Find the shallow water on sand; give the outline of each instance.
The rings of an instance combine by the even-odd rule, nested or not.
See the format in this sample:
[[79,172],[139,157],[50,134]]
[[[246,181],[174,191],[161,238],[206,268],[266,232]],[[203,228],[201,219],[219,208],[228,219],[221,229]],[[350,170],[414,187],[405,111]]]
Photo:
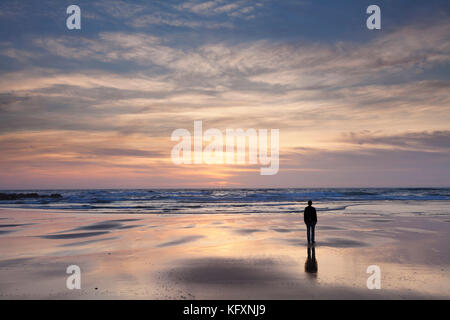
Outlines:
[[[101,214],[14,209],[0,209],[0,239],[0,298],[51,298],[74,299],[116,298],[125,299],[141,298],[160,299],[232,299],[389,298],[450,298],[450,223],[445,216],[410,216],[378,214],[349,215],[320,213],[316,234],[318,243],[309,249],[305,240],[305,228],[300,214],[233,214],[195,215]],[[66,285],[66,267],[75,264],[81,268],[82,280],[81,290],[67,290]],[[367,290],[366,282],[369,275],[366,271],[371,264],[381,268],[381,290]]]

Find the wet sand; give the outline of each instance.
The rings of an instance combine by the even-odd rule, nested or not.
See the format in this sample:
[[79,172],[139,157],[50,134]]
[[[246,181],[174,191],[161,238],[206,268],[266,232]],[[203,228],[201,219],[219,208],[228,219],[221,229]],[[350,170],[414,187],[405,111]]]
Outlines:
[[[14,209],[0,209],[0,299],[328,299],[450,299],[450,220],[445,216],[389,216],[373,214],[357,215],[320,214],[316,234],[316,245],[308,249],[302,215],[273,214],[253,215],[232,214],[197,215],[101,214]],[[66,289],[66,267],[77,264],[81,269],[81,290]],[[369,290],[365,282],[370,275],[366,271],[371,264],[381,268],[381,289]]]

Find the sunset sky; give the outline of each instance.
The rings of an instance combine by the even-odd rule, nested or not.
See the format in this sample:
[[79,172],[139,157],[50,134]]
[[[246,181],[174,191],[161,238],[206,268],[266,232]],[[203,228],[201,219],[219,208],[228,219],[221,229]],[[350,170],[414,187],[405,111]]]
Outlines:
[[[0,6],[0,189],[203,187],[319,187],[450,186],[450,1],[437,1],[298,1],[294,0],[240,1],[224,0],[202,1],[17,1],[1,0]],[[258,165],[174,165],[169,155],[175,143],[169,138],[175,129],[184,128],[192,132],[194,120],[202,120],[205,129],[216,128],[224,132],[228,128],[280,129],[280,170],[276,176],[260,176]],[[66,26],[66,7],[76,3],[81,9],[81,30],[68,30]],[[366,8],[373,3],[381,7],[381,30],[368,30]]]

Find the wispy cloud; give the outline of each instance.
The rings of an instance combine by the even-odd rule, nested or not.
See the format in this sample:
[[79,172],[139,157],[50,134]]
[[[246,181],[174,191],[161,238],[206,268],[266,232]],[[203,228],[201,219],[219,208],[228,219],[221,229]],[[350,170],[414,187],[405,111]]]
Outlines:
[[137,28],[141,28],[153,25],[165,25],[177,27],[199,28],[214,29],[224,29],[222,28],[233,29],[233,24],[229,22],[200,21],[196,21],[188,19],[184,19],[179,17],[175,14],[162,14],[158,13],[156,14],[143,15],[134,19],[128,23],[129,25]]
[[343,134],[343,140],[352,143],[362,145],[385,146],[410,150],[423,150],[449,152],[450,148],[450,131],[416,132],[410,132],[394,135],[387,135],[380,133],[376,133],[368,131],[358,132],[359,133],[352,132]]
[[209,16],[216,15],[225,14],[229,16],[237,17],[252,18],[252,13],[257,7],[261,7],[265,4],[261,2],[257,3],[250,1],[246,0],[236,1],[218,0],[208,1],[198,1],[187,1],[180,5],[175,6],[179,11],[183,11],[187,10],[196,14]]
[[[144,4],[127,2],[118,0],[112,1],[99,1],[94,4],[96,9],[112,18],[118,19],[128,25],[139,29],[154,25],[163,25],[175,27],[218,29],[226,28],[229,29],[234,27],[231,21],[218,21],[209,18],[219,15],[242,19],[251,19],[255,16],[251,14],[257,6],[261,8],[262,4],[254,4],[250,1],[227,1],[223,0],[209,1],[188,1],[181,4],[174,4],[158,2]],[[89,12],[89,18],[95,19],[104,20],[100,15]]]

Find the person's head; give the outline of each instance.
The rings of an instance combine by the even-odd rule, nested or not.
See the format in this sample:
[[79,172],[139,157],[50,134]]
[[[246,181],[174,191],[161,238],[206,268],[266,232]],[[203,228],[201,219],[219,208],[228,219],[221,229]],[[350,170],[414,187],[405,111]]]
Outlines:
[[310,199],[308,202],[309,207],[310,206],[312,205],[312,201]]

